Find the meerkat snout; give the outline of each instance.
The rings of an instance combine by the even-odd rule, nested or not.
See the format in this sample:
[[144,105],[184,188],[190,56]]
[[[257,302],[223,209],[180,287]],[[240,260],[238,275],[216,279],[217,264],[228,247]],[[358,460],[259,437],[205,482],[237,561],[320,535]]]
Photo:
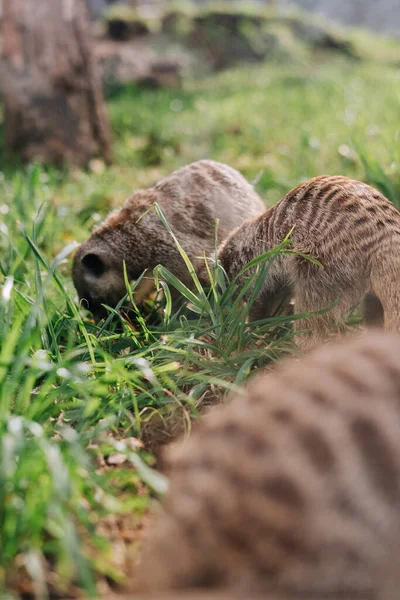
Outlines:
[[101,276],[106,271],[106,266],[101,257],[94,253],[88,253],[81,258],[81,263],[86,271],[87,276],[97,278]]
[[108,312],[105,306],[116,305],[120,299],[124,297],[126,293],[126,289],[123,270],[123,263],[114,260],[112,253],[105,253],[101,248],[91,247],[94,244],[90,244],[88,249],[87,244],[83,244],[76,253],[74,258],[72,271],[74,284],[77,290],[82,307],[90,311],[93,315],[96,322],[107,316]]
[[88,252],[81,257],[77,257],[75,268],[75,275],[74,279],[81,301],[81,305],[92,313],[96,322],[107,316],[107,312],[102,304],[107,302],[102,292],[105,288],[106,279],[104,276],[107,270],[106,264],[99,254],[92,252]]

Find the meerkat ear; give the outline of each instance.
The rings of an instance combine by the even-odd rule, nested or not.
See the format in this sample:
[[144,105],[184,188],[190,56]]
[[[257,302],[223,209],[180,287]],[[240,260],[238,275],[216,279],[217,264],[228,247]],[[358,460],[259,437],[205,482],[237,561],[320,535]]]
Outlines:
[[85,268],[87,272],[96,277],[100,277],[106,269],[106,267],[102,259],[96,254],[92,253],[88,253],[82,257],[81,262]]

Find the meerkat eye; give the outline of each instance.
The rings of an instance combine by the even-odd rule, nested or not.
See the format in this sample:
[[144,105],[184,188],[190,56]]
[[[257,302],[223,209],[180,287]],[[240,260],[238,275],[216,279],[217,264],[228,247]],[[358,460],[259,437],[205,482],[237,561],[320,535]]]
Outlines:
[[101,276],[106,269],[105,265],[100,257],[95,254],[91,253],[85,255],[82,259],[82,263],[86,270],[91,274],[97,277]]

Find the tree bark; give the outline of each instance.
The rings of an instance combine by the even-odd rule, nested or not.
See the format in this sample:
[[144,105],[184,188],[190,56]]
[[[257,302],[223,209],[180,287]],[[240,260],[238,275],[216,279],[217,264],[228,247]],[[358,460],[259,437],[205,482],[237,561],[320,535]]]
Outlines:
[[93,156],[102,156],[107,163],[111,161],[110,136],[102,89],[90,43],[89,22],[84,0],[3,0],[3,56],[0,62],[0,79],[5,108],[5,148],[7,153],[16,154],[26,161],[36,160],[59,164],[67,163],[81,167],[85,167]]

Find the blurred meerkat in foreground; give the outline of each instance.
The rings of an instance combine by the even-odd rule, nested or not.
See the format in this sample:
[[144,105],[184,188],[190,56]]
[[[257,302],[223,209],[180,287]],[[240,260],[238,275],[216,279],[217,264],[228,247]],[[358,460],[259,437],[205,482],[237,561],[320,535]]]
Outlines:
[[[102,596],[102,600],[262,600],[262,597],[258,596],[249,596],[246,592],[238,593],[230,590],[229,592],[219,591],[212,592],[208,591],[202,592],[189,592],[191,591],[174,592],[163,594],[164,593],[149,596],[135,595],[134,596],[130,595],[128,596],[119,594],[108,597]],[[269,596],[267,600],[279,600]]]
[[273,373],[256,377],[246,391],[226,406],[215,408],[199,425],[189,440],[170,450],[170,489],[162,512],[155,520],[139,571],[148,589],[167,591],[173,589],[246,590],[248,595],[260,593],[263,598],[288,599],[399,600],[400,585],[400,337],[376,330],[320,348],[297,361],[289,360]]
[[[296,313],[313,312],[327,308],[337,302],[333,309],[321,315],[294,321],[294,330],[311,329],[310,335],[295,336],[302,347],[312,346],[320,338],[324,338],[334,326],[342,328],[350,310],[364,301],[364,316],[367,324],[382,325],[388,330],[400,331],[400,213],[379,191],[363,183],[343,177],[320,176],[310,180],[293,189],[279,202],[261,215],[244,223],[223,242],[219,252],[219,260],[231,279],[252,259],[280,244],[292,230],[290,249],[310,255],[321,263],[321,267],[297,255],[279,255],[270,268],[263,287],[252,308],[249,319],[254,320],[270,317],[279,305],[287,305],[294,295]],[[237,283],[243,284],[244,276]]]
[[[149,595],[142,596],[132,595],[127,596],[119,594],[111,597],[101,597],[105,600],[262,600],[261,596],[250,596],[246,593],[237,593],[231,591],[227,592],[221,591],[209,592],[211,591],[201,592],[193,592],[183,591],[179,592],[163,593],[149,596]],[[269,596],[267,600],[277,600]]]
[[[265,210],[265,205],[252,187],[239,172],[226,165],[208,160],[202,160],[188,165],[174,172],[149,189],[138,191],[126,201],[121,209],[111,213],[101,225],[96,228],[90,238],[78,248],[73,261],[73,281],[80,297],[97,320],[108,315],[102,304],[114,307],[126,293],[123,265],[125,260],[127,274],[130,281],[138,278],[146,269],[150,271],[159,264],[163,265],[188,286],[192,283],[191,277],[170,234],[162,223],[154,208],[154,203],[158,203],[171,228],[196,268],[202,264],[201,257],[212,253],[215,247],[216,221],[219,220],[218,237],[221,241],[247,218],[259,215]],[[153,278],[142,280],[134,298],[138,304],[153,287]]]

